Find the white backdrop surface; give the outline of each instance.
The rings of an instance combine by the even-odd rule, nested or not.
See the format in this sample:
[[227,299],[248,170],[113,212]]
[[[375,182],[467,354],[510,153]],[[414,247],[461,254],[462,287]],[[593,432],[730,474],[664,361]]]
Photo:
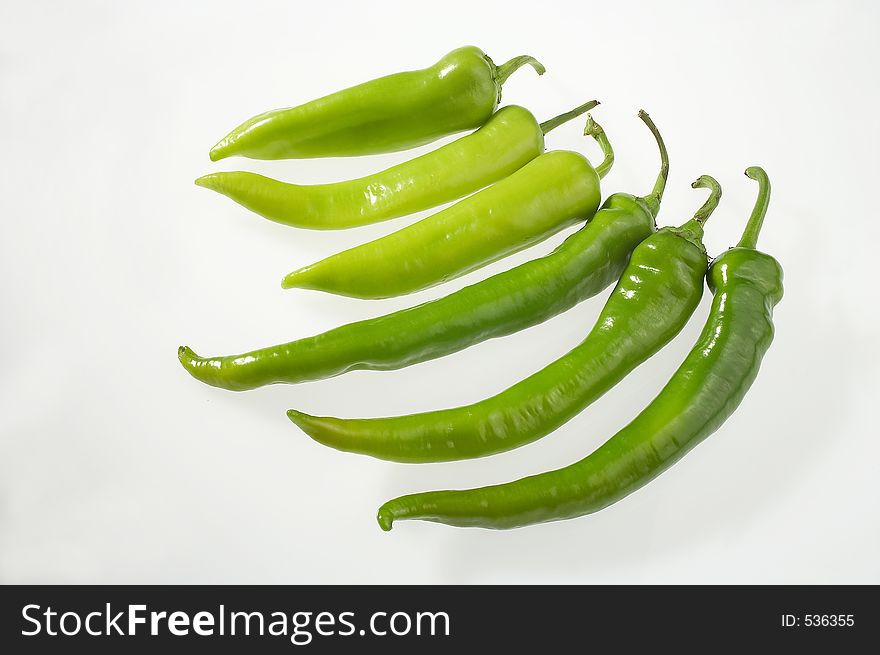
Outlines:
[[[437,5],[412,2],[3,2],[0,6],[0,209],[0,407],[0,582],[437,583],[880,582],[880,444],[875,421],[878,395],[877,216],[879,5],[870,2],[606,3],[447,2]],[[570,423],[542,441],[493,458],[450,464],[405,466],[333,451],[310,441],[284,417],[287,407],[343,416],[382,416],[459,405],[496,393],[561,355],[584,338],[608,292],[537,327],[395,373],[358,372],[327,381],[236,394],[198,384],[179,367],[175,349],[184,342],[203,354],[242,352],[435,298],[552,249],[570,232],[445,285],[403,298],[370,302],[279,288],[280,277],[291,269],[408,224],[417,216],[345,232],[317,233],[278,226],[191,182],[202,173],[241,169],[304,183],[345,179],[385,167],[428,149],[359,159],[267,162],[232,159],[212,165],[206,151],[228,129],[259,111],[297,103],[389,72],[428,65],[455,46],[477,44],[499,62],[521,53],[535,54],[549,69],[542,79],[522,69],[505,86],[504,102],[527,105],[541,120],[595,97],[604,103],[593,113],[613,141],[618,158],[604,191],[648,192],[657,168],[656,147],[635,113],[647,108],[667,139],[672,172],[659,223],[681,223],[706,197],[688,186],[702,172],[719,178],[725,198],[707,226],[706,245],[715,255],[738,239],[757,189],[741,172],[750,164],[764,165],[775,187],[759,247],[779,258],[786,272],[786,296],[777,309],[777,336],[751,393],[726,425],[655,482],[604,512],[575,520],[498,533],[408,521],[383,534],[373,518],[382,501],[404,492],[491,484],[566,465],[588,453],[632,418],[658,391],[692,345],[708,311],[709,293],[689,324],[670,345]],[[599,155],[578,121],[550,134],[547,145]]]

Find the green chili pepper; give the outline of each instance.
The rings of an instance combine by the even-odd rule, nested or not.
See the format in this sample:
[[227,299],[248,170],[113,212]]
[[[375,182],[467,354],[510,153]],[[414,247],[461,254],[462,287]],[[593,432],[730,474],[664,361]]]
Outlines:
[[545,151],[544,135],[557,126],[580,115],[598,105],[598,101],[593,101],[540,124],[527,109],[513,105],[502,108],[484,125],[475,132],[431,152],[383,171],[362,178],[329,184],[307,185],[289,184],[253,173],[240,171],[214,173],[198,178],[196,184],[219,192],[269,220],[297,227],[328,230],[361,226],[418,212],[465,196],[509,175]]
[[531,56],[516,57],[498,67],[477,47],[466,46],[453,51],[429,68],[386,76],[340,91],[293,108],[271,111],[251,118],[233,130],[210,150],[210,159],[215,161],[234,155],[260,159],[307,158],[362,155],[398,151],[428,143],[446,135],[479,127],[489,119],[500,101],[502,85],[515,70],[528,63],[541,75],[545,68]]
[[769,200],[770,184],[762,168],[751,167],[745,173],[761,185],[757,202],[739,245],[715,259],[708,273],[708,282],[714,296],[709,316],[695,347],[656,398],[633,421],[585,459],[567,467],[507,483],[473,490],[432,492],[403,496],[381,506],[377,517],[381,527],[388,531],[397,519],[421,519],[454,525],[493,528],[512,528],[535,523],[572,518],[603,509],[648,483],[684,456],[692,448],[720,427],[739,405],[757,375],[760,363],[773,338],[773,308],[783,296],[782,268],[773,257],[754,250]]
[[702,225],[714,209],[720,196],[720,188],[712,178],[704,175],[693,185],[713,189],[709,199],[696,216],[680,228],[663,228],[636,246],[628,264],[590,334],[581,344],[538,372],[494,396],[468,406],[392,418],[350,419],[311,416],[293,410],[288,417],[315,440],[338,449],[401,462],[435,462],[480,457],[512,449],[544,437],[575,416],[668,342],[680,331],[700,301],[708,261],[702,241]]
[[196,378],[211,385],[232,390],[244,390],[279,382],[293,383],[324,378],[359,369],[392,370],[446,355],[490,338],[506,335],[541,322],[594,295],[619,278],[634,247],[653,232],[668,173],[668,159],[663,139],[646,113],[638,114],[654,134],[661,156],[661,168],[652,192],[642,199],[624,193],[610,196],[593,218],[549,255],[533,260],[459,290],[443,298],[385,315],[336,328],[323,334],[239,355],[203,358],[184,345],[178,351],[180,362]]
[[604,161],[594,169],[583,155],[570,151],[552,151],[540,155],[508,177],[442,211],[389,235],[336,254],[288,274],[282,281],[282,288],[305,288],[370,299],[398,296],[433,286],[457,277],[534,244],[575,223],[590,218],[597,210],[600,200],[600,180],[613,165],[613,152],[603,130],[589,117],[585,133],[599,141],[605,155]]

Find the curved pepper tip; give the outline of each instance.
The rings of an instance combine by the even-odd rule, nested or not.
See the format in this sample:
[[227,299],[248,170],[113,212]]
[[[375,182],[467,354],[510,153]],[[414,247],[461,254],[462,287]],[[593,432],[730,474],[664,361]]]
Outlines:
[[287,274],[281,281],[281,285],[282,289],[302,288],[306,288],[304,277],[311,268],[307,266]]
[[288,418],[308,436],[319,441],[316,437],[315,430],[317,423],[319,426],[320,420],[316,417],[294,409],[288,409],[287,414]]
[[202,358],[195,353],[192,349],[183,345],[178,348],[178,359],[182,366],[195,377],[199,363],[202,362]]
[[218,176],[219,175],[211,173],[200,177],[195,180],[194,183],[197,186],[214,190],[217,188]]
[[394,516],[392,512],[383,506],[378,511],[377,516],[377,520],[382,530],[388,532],[393,528]]
[[299,426],[303,423],[308,415],[294,409],[288,409],[287,414],[288,418],[294,423]]
[[220,141],[212,147],[209,153],[209,157],[212,162],[218,161],[228,156],[226,152],[226,144],[224,141]]

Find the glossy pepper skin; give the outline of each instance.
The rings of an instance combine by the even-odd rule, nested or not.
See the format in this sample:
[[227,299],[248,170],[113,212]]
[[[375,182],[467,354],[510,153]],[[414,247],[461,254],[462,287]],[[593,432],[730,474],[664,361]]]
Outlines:
[[487,339],[502,336],[542,322],[600,291],[619,278],[635,246],[653,232],[668,173],[668,157],[663,139],[646,113],[639,114],[654,135],[661,155],[661,167],[653,191],[643,199],[626,194],[612,194],[592,219],[548,255],[519,265],[439,299],[383,316],[345,325],[322,334],[238,355],[202,358],[185,346],[179,347],[178,358],[192,376],[213,386],[240,391],[274,383],[294,383],[324,378],[359,369],[391,370],[450,354]]
[[400,497],[381,506],[377,517],[382,529],[389,530],[396,519],[421,519],[455,525],[502,529],[576,517],[603,509],[650,482],[684,456],[691,449],[720,427],[739,405],[756,377],[762,359],[773,339],[773,307],[783,298],[782,268],[774,258],[754,249],[769,197],[769,183],[763,169],[751,167],[746,174],[760,183],[759,199],[740,244],[717,258],[708,272],[708,282],[714,296],[710,314],[695,347],[656,398],[633,421],[585,459],[567,467],[504,484],[470,490],[431,492]]
[[611,197],[603,210],[550,254],[468,286],[445,297],[386,315],[345,325],[315,336],[238,355],[201,358],[185,345],[179,349],[179,359],[188,372],[202,382],[230,390],[242,391],[273,383],[295,383],[332,377],[354,370],[393,370],[453,353],[490,338],[503,336],[539,323],[598,293],[617,280],[633,248],[650,234],[653,221],[649,210],[637,204],[627,207],[623,201]]
[[414,463],[448,461],[485,456],[519,447],[545,436],[567,422],[661,348],[680,331],[700,301],[708,261],[702,242],[702,224],[717,204],[721,189],[706,175],[694,184],[712,187],[712,195],[696,217],[679,228],[663,228],[639,244],[589,335],[581,344],[536,373],[492,397],[468,406],[391,418],[365,419],[342,419],[331,417],[315,417],[294,411],[288,413],[291,420],[316,441],[335,448],[395,461]]
[[281,182],[255,173],[239,171],[214,173],[198,178],[196,184],[223,194],[250,210],[272,221],[295,227],[324,230],[340,229],[366,225],[414,213],[460,198],[508,176],[545,151],[544,135],[555,127],[595,107],[599,102],[593,101],[540,124],[527,109],[514,105],[503,107],[475,132],[414,159],[361,178],[328,184],[300,185]]
[[489,119],[500,101],[502,85],[513,71],[528,63],[541,75],[544,67],[530,56],[517,57],[498,67],[478,47],[466,46],[452,51],[429,68],[388,75],[320,98],[292,108],[269,111],[245,121],[217,143],[209,152],[212,162],[235,155],[259,159],[307,158],[352,156],[399,151],[431,142],[446,135],[479,127]]
[[288,274],[282,281],[282,287],[312,289],[365,299],[385,298],[407,294],[445,282],[532,245],[577,222],[590,218],[598,210],[600,199],[600,179],[612,166],[613,153],[600,127],[589,118],[587,130],[602,145],[606,158],[595,170],[583,155],[570,151],[550,151],[537,157],[508,177],[448,208],[389,235],[336,254]]

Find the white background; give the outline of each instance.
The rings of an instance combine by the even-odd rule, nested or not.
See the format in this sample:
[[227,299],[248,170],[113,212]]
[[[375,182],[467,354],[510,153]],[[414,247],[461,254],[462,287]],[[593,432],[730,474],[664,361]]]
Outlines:
[[[0,11],[0,274],[2,278],[0,333],[0,578],[4,582],[417,583],[880,582],[878,384],[877,238],[879,5],[870,2],[596,3],[444,2],[435,5],[411,2],[3,2]],[[616,146],[617,162],[604,190],[647,193],[657,168],[656,147],[635,112],[646,107],[666,136],[673,166],[660,224],[685,221],[706,196],[687,185],[702,172],[719,178],[725,198],[707,226],[706,246],[716,255],[739,238],[757,189],[741,172],[750,164],[764,165],[775,187],[760,245],[786,268],[786,295],[777,311],[777,338],[748,397],[726,425],[658,480],[611,508],[581,519],[500,533],[408,521],[383,534],[373,518],[382,501],[406,492],[496,483],[568,464],[594,449],[650,401],[690,348],[707,314],[709,294],[677,340],[551,437],[510,453],[463,463],[407,466],[336,452],[311,442],[284,417],[287,407],[343,416],[383,416],[464,404],[497,392],[562,355],[586,335],[608,292],[538,327],[395,373],[360,372],[327,381],[234,394],[197,383],[180,368],[175,349],[184,342],[203,354],[233,353],[288,340],[439,296],[550,250],[570,232],[446,285],[404,298],[368,302],[279,287],[284,272],[410,223],[413,217],[347,232],[315,233],[272,224],[191,181],[207,171],[245,169],[303,183],[344,179],[374,171],[429,149],[361,159],[267,162],[232,159],[212,165],[207,150],[234,125],[259,111],[297,103],[386,73],[429,65],[454,46],[475,43],[499,62],[524,52],[538,56],[549,71],[542,79],[522,69],[505,86],[504,102],[525,104],[542,120],[596,96],[604,103],[594,113]],[[547,145],[599,155],[576,121],[550,135]]]

